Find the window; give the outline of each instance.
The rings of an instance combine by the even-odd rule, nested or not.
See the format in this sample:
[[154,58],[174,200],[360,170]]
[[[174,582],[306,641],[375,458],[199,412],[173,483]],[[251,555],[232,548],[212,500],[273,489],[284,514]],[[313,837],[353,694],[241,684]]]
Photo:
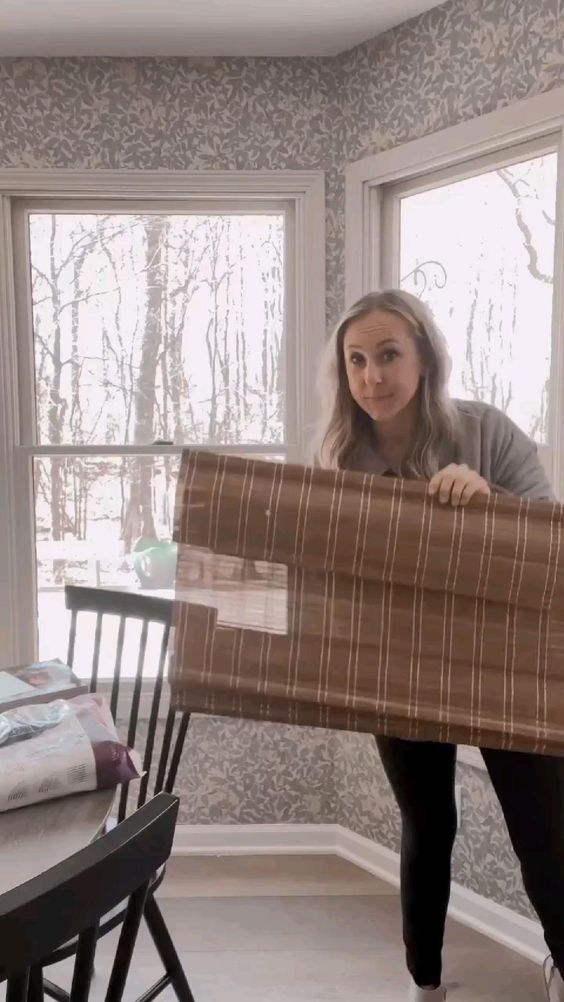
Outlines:
[[[556,202],[558,156],[554,144],[535,155],[530,149],[511,152],[511,162],[502,165],[499,156],[466,166],[385,188],[381,255],[390,281],[427,300],[448,340],[453,366],[450,389],[454,396],[491,403],[506,413],[543,447],[548,441],[548,411],[550,386]],[[397,230],[399,254],[395,261],[386,249],[394,244],[393,230]]]
[[[304,450],[308,403],[304,393],[304,363],[311,364],[323,340],[323,299],[314,304],[321,269],[311,268],[312,296],[306,293],[308,243],[316,233],[316,222],[303,223],[303,201],[314,211],[322,206],[319,176],[304,176],[301,196],[290,191],[259,198],[257,194],[203,199],[144,199],[22,197],[10,199],[11,236],[13,243],[19,431],[12,446],[16,459],[13,485],[23,507],[17,516],[20,551],[29,553],[32,573],[22,572],[19,587],[37,613],[37,648],[19,634],[25,651],[23,659],[65,657],[68,623],[63,590],[66,582],[173,594],[176,549],[171,541],[176,477],[181,449],[187,445],[276,458],[298,458]],[[303,347],[303,318],[315,319],[310,344]],[[87,658],[94,633],[83,635],[77,658]],[[125,651],[125,673],[135,673],[134,639],[131,635],[131,664]],[[113,665],[101,665],[101,675],[112,673]]]
[[559,90],[353,164],[347,171],[347,295],[350,302],[371,288],[399,286],[421,297],[430,305],[447,340],[453,363],[450,387],[452,396],[489,402],[508,414],[538,444],[540,456],[560,496],[564,497],[564,254],[563,250],[564,192],[564,137],[563,92]]

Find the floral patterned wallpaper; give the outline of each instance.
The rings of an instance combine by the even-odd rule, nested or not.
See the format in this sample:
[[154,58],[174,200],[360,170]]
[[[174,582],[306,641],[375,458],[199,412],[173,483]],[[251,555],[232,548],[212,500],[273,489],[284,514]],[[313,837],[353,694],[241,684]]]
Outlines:
[[[0,166],[17,167],[184,169],[318,169],[326,171],[327,320],[333,324],[344,304],[344,168],[346,163],[564,84],[564,0],[452,0],[443,5],[334,59],[0,59]],[[269,821],[340,822],[392,848],[398,848],[398,817],[371,738],[199,717],[193,721],[181,773],[182,821],[236,823]],[[465,797],[464,823],[455,854],[454,879],[525,914],[530,912],[489,781],[480,771],[464,766],[459,770]]]
[[343,72],[337,61],[324,59],[96,59],[30,59],[0,60],[0,167],[25,167],[193,170],[313,169],[326,171],[327,221],[328,316],[331,323],[342,309],[342,177],[336,165],[336,151],[345,148],[345,132],[341,104]]
[[363,44],[339,58],[345,80],[344,113],[349,125],[347,151],[349,159],[357,159],[490,112],[564,84],[564,5],[562,0],[452,0],[386,34]]

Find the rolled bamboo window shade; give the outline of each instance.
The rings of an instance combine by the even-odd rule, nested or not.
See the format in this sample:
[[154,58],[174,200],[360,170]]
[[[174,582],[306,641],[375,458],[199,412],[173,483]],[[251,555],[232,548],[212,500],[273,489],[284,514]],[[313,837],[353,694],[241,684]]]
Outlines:
[[563,507],[553,502],[535,502],[496,495],[473,500],[464,510],[445,507],[429,496],[425,484],[352,472],[322,470],[187,450],[183,455],[176,497],[175,530],[178,553],[173,651],[170,674],[173,707],[182,710],[330,728],[351,729],[404,737],[564,755],[564,586]]

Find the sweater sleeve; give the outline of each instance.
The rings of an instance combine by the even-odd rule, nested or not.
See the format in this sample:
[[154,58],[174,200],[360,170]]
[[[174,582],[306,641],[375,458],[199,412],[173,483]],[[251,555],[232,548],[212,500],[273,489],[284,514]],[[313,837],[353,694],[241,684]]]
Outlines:
[[519,427],[505,415],[498,411],[492,411],[490,432],[492,484],[492,489],[505,493],[537,500],[554,500],[554,493],[538,455],[537,447]]

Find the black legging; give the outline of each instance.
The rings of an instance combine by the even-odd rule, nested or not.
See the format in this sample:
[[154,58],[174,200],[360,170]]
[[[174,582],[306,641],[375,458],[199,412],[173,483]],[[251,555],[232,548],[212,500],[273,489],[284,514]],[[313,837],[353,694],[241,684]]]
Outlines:
[[[418,986],[435,986],[441,982],[443,937],[450,890],[451,853],[456,832],[455,781],[456,748],[452,745],[377,737],[377,743],[384,767],[399,806],[402,818],[401,869],[401,896],[404,938],[408,969]],[[523,753],[484,749],[482,754],[503,812],[513,846],[519,861],[526,891],[540,919],[549,950],[560,973],[564,976],[564,759]]]

